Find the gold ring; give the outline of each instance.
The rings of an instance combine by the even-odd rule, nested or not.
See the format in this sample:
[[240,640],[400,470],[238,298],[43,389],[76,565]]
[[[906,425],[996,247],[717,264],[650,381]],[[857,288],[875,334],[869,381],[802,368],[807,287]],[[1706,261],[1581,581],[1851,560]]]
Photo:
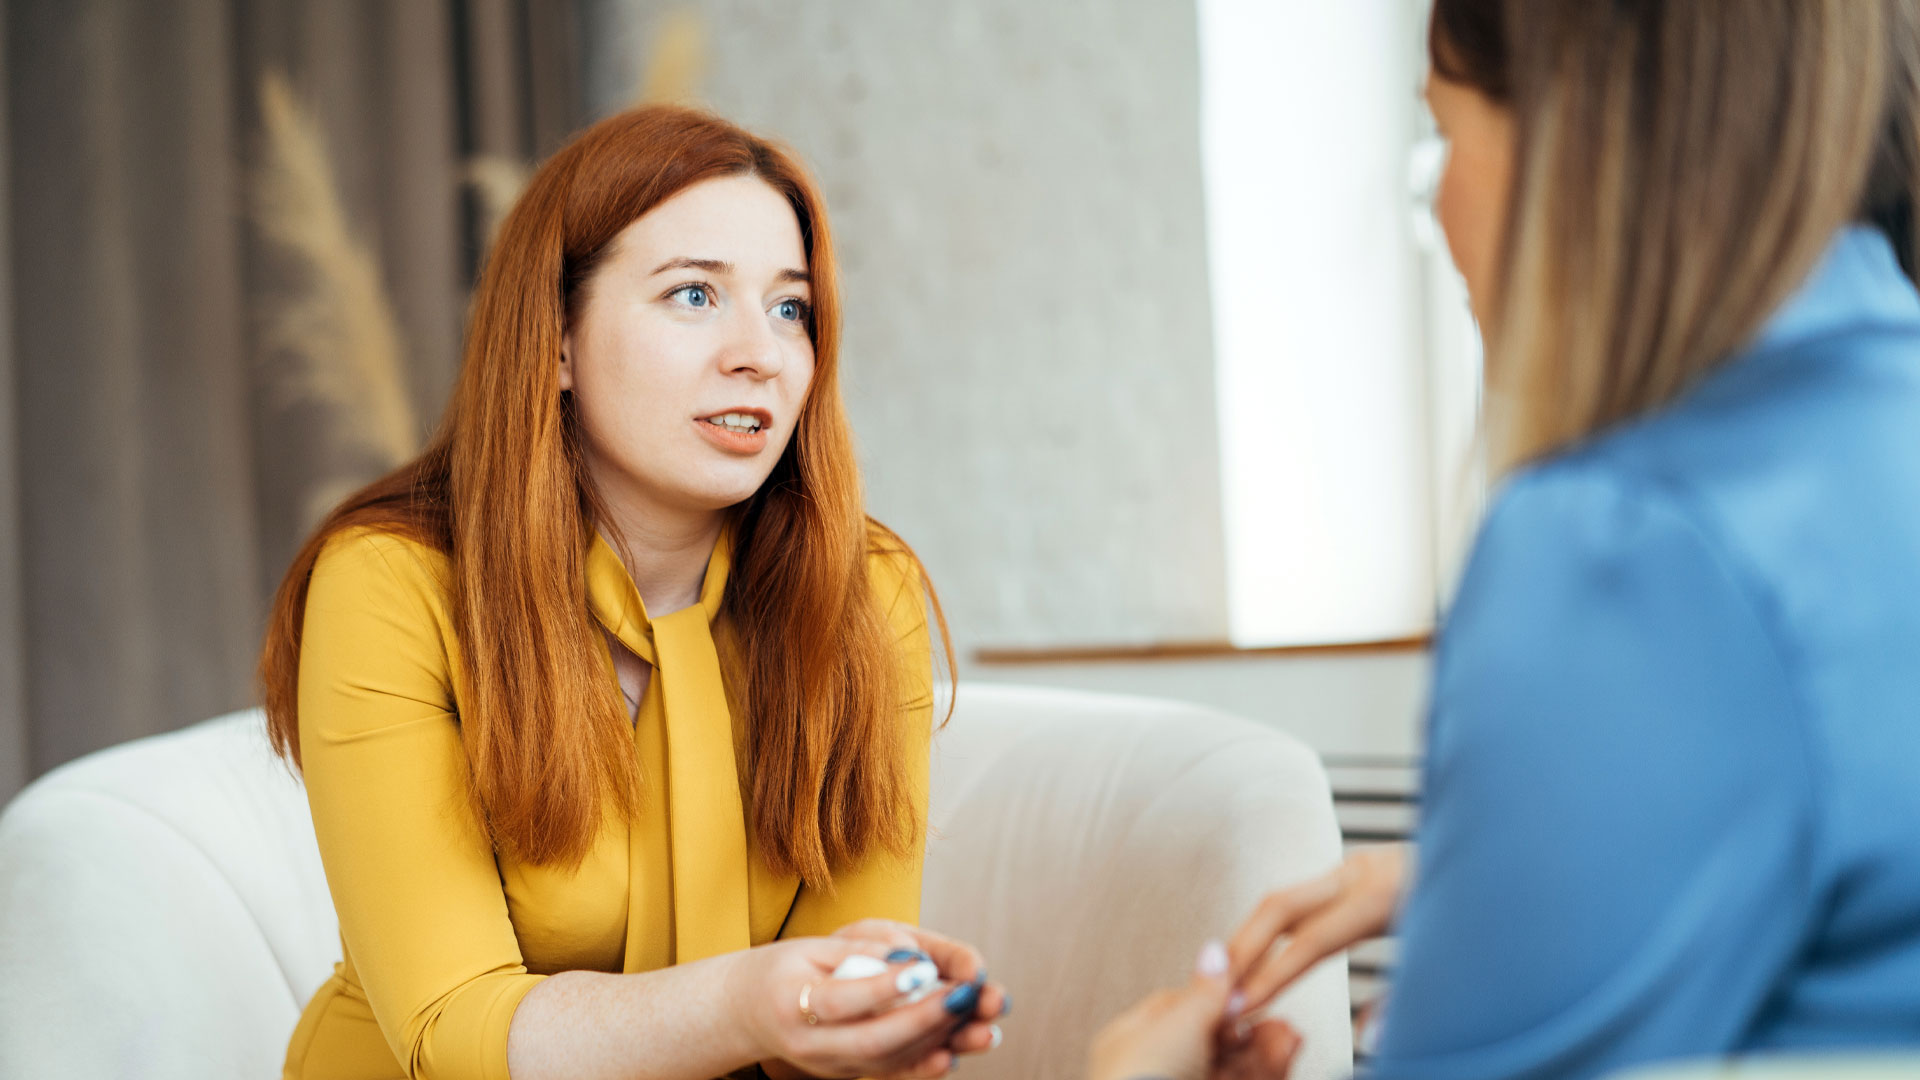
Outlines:
[[810,1008],[810,995],[814,984],[808,983],[803,986],[799,995],[798,1005],[801,1018],[810,1026],[817,1025],[820,1021],[820,1017]]

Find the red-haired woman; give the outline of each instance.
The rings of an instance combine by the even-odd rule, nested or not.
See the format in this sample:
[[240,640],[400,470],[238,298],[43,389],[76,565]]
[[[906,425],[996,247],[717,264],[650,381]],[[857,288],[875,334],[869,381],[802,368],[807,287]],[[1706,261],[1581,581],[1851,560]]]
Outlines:
[[[308,1005],[289,1047],[286,1077],[708,1078],[724,1074],[934,1076],[995,1043],[1004,997],[970,949],[915,929],[926,803],[933,666],[924,571],[909,549],[866,515],[837,381],[838,300],[828,224],[815,185],[789,154],[711,115],[656,106],[602,121],[545,164],[504,224],[474,298],[462,371],[441,431],[421,457],[346,501],[301,550],[279,591],[261,662],[274,745],[302,767],[346,959]],[[892,962],[866,979],[829,978],[853,954]]]

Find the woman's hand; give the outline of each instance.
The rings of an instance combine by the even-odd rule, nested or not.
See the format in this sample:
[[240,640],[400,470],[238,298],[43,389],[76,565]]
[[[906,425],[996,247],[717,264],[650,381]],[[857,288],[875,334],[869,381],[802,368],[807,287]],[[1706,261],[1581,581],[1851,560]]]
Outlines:
[[1408,845],[1395,844],[1354,850],[1338,869],[1320,878],[1268,894],[1235,935],[1228,947],[1232,978],[1250,1012],[1258,1010],[1292,982],[1324,958],[1387,932],[1407,881]]
[[896,948],[882,941],[835,937],[792,939],[742,952],[727,980],[727,995],[760,1060],[786,1062],[804,1073],[824,1077],[862,1076],[898,1080],[939,1077],[951,1070],[955,1053],[947,1047],[966,1022],[944,1005],[949,994],[935,994],[913,1004],[898,1003],[918,985],[907,985],[909,964],[893,964],[886,973],[862,979],[834,979],[831,972],[850,955],[864,955],[884,960]]
[[1218,942],[1210,942],[1200,955],[1193,978],[1183,987],[1156,992],[1108,1024],[1095,1039],[1090,1055],[1087,1080],[1284,1080],[1300,1044],[1299,1036],[1281,1020],[1266,1020],[1240,1027],[1228,1010],[1231,992],[1226,951]]
[[939,969],[943,981],[954,985],[945,994],[960,994],[966,985],[976,986],[977,1003],[969,1020],[957,1028],[944,1045],[949,1054],[946,1062],[950,1068],[959,1055],[983,1053],[999,1046],[1003,1036],[997,1022],[1010,1010],[1010,997],[1002,985],[986,980],[985,960],[972,946],[918,926],[885,919],[865,919],[835,931],[834,938],[880,944],[892,951],[914,951],[932,960]]

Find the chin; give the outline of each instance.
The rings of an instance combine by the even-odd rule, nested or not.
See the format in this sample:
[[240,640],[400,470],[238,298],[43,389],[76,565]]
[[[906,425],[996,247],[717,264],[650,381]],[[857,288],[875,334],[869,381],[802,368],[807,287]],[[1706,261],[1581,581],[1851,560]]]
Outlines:
[[687,486],[680,494],[685,504],[706,511],[715,511],[730,508],[751,499],[765,483],[765,476],[750,478],[715,478],[713,482]]

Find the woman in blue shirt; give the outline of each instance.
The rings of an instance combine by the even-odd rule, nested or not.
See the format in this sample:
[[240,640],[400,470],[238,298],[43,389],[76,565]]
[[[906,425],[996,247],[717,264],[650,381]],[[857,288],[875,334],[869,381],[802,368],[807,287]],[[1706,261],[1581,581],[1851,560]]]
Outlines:
[[1403,903],[1401,855],[1367,852],[1327,879],[1273,895],[1234,939],[1226,969],[1122,1018],[1096,1049],[1093,1079],[1220,1074],[1218,1016],[1256,1008],[1310,964],[1396,922],[1402,945],[1372,1076],[1429,1080],[1599,1076],[1641,1061],[1750,1052],[1920,1046],[1920,298],[1914,287],[1916,159],[1920,159],[1920,41],[1910,0],[1789,0],[1737,3],[1565,0],[1436,0],[1429,103],[1453,151],[1437,205],[1487,342],[1490,442],[1505,478],[1438,641],[1416,871]]

